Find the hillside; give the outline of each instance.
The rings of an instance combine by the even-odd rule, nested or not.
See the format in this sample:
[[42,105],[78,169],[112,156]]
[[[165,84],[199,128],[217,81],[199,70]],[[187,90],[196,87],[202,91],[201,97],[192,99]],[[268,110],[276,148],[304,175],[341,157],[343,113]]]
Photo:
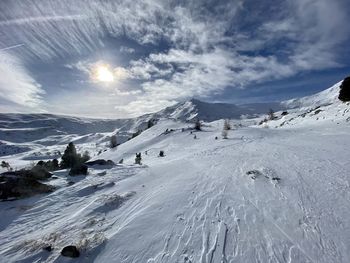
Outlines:
[[[256,124],[266,116],[261,116],[254,119],[237,119],[232,122],[234,129],[228,132],[228,139],[222,139],[221,134],[224,120],[203,122],[202,131],[194,131],[188,117],[194,116],[197,108],[188,102],[177,111],[163,110],[173,117],[160,119],[157,124],[134,138],[93,158],[124,162],[113,167],[91,166],[87,176],[68,176],[68,171],[62,170],[53,173],[57,178],[47,182],[58,188],[52,193],[9,202],[0,202],[2,217],[0,221],[0,262],[186,262],[350,262],[350,256],[350,181],[349,142],[350,105],[336,100],[329,103],[328,98],[334,97],[338,91],[339,84],[322,93],[298,101],[299,108],[288,109],[287,115],[282,115],[282,111],[275,112],[275,119],[260,125]],[[77,245],[82,255],[73,261],[59,255],[61,250],[66,245]],[[23,164],[21,154],[8,157],[14,163]],[[142,165],[134,165],[136,152],[142,153]],[[93,146],[83,143],[78,150],[94,150]],[[207,112],[216,113],[218,105],[213,105]],[[42,249],[49,245],[54,249],[50,252]],[[158,157],[161,150],[165,153],[165,157]]]

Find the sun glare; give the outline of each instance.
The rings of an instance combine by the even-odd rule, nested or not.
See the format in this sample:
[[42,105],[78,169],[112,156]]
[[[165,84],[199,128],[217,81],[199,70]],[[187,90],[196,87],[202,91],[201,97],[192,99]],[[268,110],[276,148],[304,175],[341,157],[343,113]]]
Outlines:
[[96,79],[101,82],[112,82],[114,81],[114,77],[112,71],[108,68],[110,67],[103,65],[101,65],[97,67],[96,72]]

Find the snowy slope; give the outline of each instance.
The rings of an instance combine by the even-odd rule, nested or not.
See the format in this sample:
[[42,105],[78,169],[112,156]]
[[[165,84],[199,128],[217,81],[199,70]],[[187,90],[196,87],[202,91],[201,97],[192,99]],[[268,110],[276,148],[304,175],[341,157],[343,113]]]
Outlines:
[[342,82],[342,80],[331,87],[325,90],[310,96],[283,101],[281,104],[287,108],[296,108],[309,107],[324,106],[329,105],[335,103],[340,103],[338,99],[339,92],[339,88]]
[[[240,127],[229,132],[227,140],[220,138],[224,120],[204,123],[203,131],[195,132],[186,120],[195,115],[198,108],[196,103],[188,102],[173,110],[168,108],[159,116],[165,116],[156,125],[114,149],[110,149],[93,158],[111,160],[118,162],[123,159],[124,163],[111,168],[95,166],[89,169],[89,176],[70,177],[65,170],[54,172],[57,178],[49,181],[57,190],[50,194],[9,202],[0,202],[0,263],[17,262],[186,262],[298,262],[345,263],[350,262],[350,139],[350,104],[336,101],[338,89],[335,85],[327,91],[298,101],[300,108],[289,109],[287,115],[281,117],[281,112],[276,112],[276,119],[268,122],[263,126],[250,124],[262,118],[235,120]],[[77,245],[81,252],[81,257],[72,261],[59,255],[61,250],[66,245]],[[100,139],[89,134],[77,135],[83,143],[78,145],[78,151],[89,150],[94,141]],[[19,153],[7,157],[7,161],[22,164],[24,156]],[[137,152],[142,152],[142,165],[134,165],[134,159]],[[218,112],[215,104],[209,111],[206,105],[203,110],[213,116]],[[51,253],[41,249],[49,244],[54,248]],[[157,157],[162,149],[166,157]],[[51,145],[51,153],[58,146]],[[153,115],[147,118],[157,118]]]
[[[155,126],[115,149],[104,153],[98,157],[118,161],[124,157],[124,164],[111,169],[90,169],[90,176],[69,178],[64,171],[55,173],[60,178],[53,181],[60,189],[51,194],[21,201],[0,204],[0,208],[3,213],[0,236],[0,262],[68,262],[58,254],[64,245],[77,244],[82,250],[82,256],[76,262],[349,262],[350,237],[350,177],[348,123],[344,122],[339,126],[322,123],[310,128],[279,129],[245,128],[229,132],[229,140],[215,140],[214,136],[220,136],[223,121],[212,122],[201,132],[196,132],[197,139],[187,130],[188,124],[165,119]],[[142,152],[143,166],[133,165],[135,152]],[[55,247],[52,253],[41,250],[48,243]],[[259,176],[254,180],[246,173],[253,170],[258,171]],[[159,150],[164,150],[166,157],[158,157]],[[70,179],[77,182],[71,186],[65,186]],[[173,129],[172,133],[164,134],[166,129]],[[282,179],[278,184],[274,177]]]
[[59,151],[63,152],[67,144],[72,141],[80,148],[86,149],[93,156],[106,149],[111,135],[117,134],[117,138],[118,143],[122,143],[131,137],[134,132],[147,128],[147,123],[153,116],[147,115],[132,119],[119,119],[114,120],[108,119],[94,119],[73,117],[48,114],[0,114],[0,156],[7,160],[13,159],[12,155],[17,154],[16,159],[20,159],[23,161],[14,163],[15,167],[20,167],[33,161],[38,160],[57,158],[55,152]]
[[275,120],[266,123],[267,126],[277,128],[289,128],[297,126],[300,127],[311,127],[320,123],[327,124],[331,126],[350,123],[350,102],[343,102],[338,99],[341,81],[333,86],[321,92],[314,95],[282,102],[288,109],[288,114],[284,116],[281,116],[282,112],[275,112]]
[[196,119],[207,121],[212,121],[220,119],[239,119],[243,116],[248,117],[253,117],[266,112],[271,108],[278,110],[284,108],[278,103],[263,103],[249,104],[239,105],[223,103],[210,103],[201,101],[199,100],[194,99],[187,101],[176,104],[161,111],[154,115],[163,118],[168,118],[180,120],[185,121],[190,121]]
[[117,132],[122,136],[145,126],[146,123],[149,118],[148,115],[139,118],[131,119],[118,119],[114,120],[108,119],[94,119],[65,116],[46,114],[0,114],[0,139],[11,142],[19,143],[24,142],[37,141],[41,139],[45,139],[50,136],[77,135],[83,135],[101,133]]

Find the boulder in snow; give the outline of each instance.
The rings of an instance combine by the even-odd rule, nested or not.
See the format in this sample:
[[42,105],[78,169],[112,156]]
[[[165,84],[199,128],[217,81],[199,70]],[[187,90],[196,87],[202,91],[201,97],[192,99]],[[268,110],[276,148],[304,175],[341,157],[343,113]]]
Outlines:
[[107,160],[107,161],[103,159],[97,159],[97,160],[86,162],[85,164],[89,166],[99,165],[102,166],[113,166],[116,164],[111,160]]
[[80,256],[80,253],[76,246],[70,245],[71,246],[67,246],[62,249],[61,254],[63,256],[67,257],[76,258]]
[[46,193],[52,192],[55,188],[52,186],[47,185],[40,182],[35,178],[27,175],[25,169],[24,171],[6,172],[0,175],[0,199],[5,200],[29,197],[37,194]]
[[69,174],[70,176],[81,175],[87,175],[88,173],[88,166],[85,164],[78,164],[71,168],[70,172],[69,170]]

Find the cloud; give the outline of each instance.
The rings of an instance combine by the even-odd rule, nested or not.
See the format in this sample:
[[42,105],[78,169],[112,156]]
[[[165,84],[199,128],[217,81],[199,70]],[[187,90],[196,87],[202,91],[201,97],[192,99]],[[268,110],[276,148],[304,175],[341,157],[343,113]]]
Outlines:
[[19,111],[31,110],[32,111],[43,111],[45,106],[43,102],[42,97],[45,93],[40,86],[28,73],[21,63],[16,57],[12,56],[6,52],[0,51],[0,75],[2,76],[0,79],[0,98],[1,104],[6,104],[8,108],[1,108],[2,111],[8,111],[13,108]]
[[124,46],[121,46],[120,48],[120,52],[123,53],[131,54],[135,52],[135,49],[133,48],[128,47]]
[[[242,89],[258,83],[289,77],[305,71],[318,70],[343,66],[339,51],[349,39],[349,29],[346,25],[348,5],[346,0],[317,0],[251,1],[212,1],[208,0],[174,1],[151,0],[115,1],[53,0],[42,1],[39,5],[33,5],[31,0],[22,0],[10,5],[2,5],[0,16],[0,32],[5,32],[0,39],[0,45],[6,47],[18,42],[26,46],[15,53],[19,62],[43,61],[47,63],[58,58],[80,57],[79,62],[67,65],[72,69],[78,69],[91,78],[94,69],[98,63],[107,63],[102,60],[81,59],[106,48],[115,49],[126,56],[132,54],[133,59],[122,64],[108,62],[116,78],[125,84],[129,83],[129,88],[115,88],[124,99],[116,108],[132,115],[158,110],[177,101],[195,96],[203,98],[218,94],[227,89]],[[106,38],[126,38],[137,42],[144,53],[138,58],[134,49],[125,44],[111,48],[105,43]],[[30,84],[42,90],[32,78],[26,74]],[[22,66],[21,73],[26,70]]]
[[77,63],[73,64],[68,64],[64,66],[70,69],[76,69],[84,73],[88,76],[90,82],[94,83],[98,83],[100,82],[99,77],[99,72],[101,68],[106,69],[109,74],[113,77],[114,81],[119,82],[128,79],[130,74],[128,70],[123,67],[113,67],[113,65],[103,61],[92,62],[88,61],[78,61]]
[[[143,65],[142,67],[147,74],[145,80],[142,84],[143,93],[138,96],[136,100],[140,106],[144,101],[148,106],[141,109],[143,110],[152,109],[161,110],[168,100],[168,105],[170,105],[175,101],[181,100],[193,97],[200,97],[205,98],[215,93],[219,93],[230,86],[237,88],[242,88],[251,83],[258,83],[270,79],[277,79],[290,76],[295,72],[294,65],[289,66],[279,63],[276,57],[272,56],[267,57],[259,56],[245,56],[222,49],[218,48],[206,53],[201,53],[197,54],[191,51],[187,51],[171,49],[168,53],[156,54],[151,54],[146,61],[143,60],[132,63],[139,70],[139,65]],[[166,79],[159,76],[156,65],[162,66],[163,64],[168,65],[174,65],[173,67],[182,70],[173,71],[170,77]],[[134,113],[135,109],[133,102],[130,107]],[[134,71],[133,66],[130,71]],[[149,106],[153,103],[153,107]]]

